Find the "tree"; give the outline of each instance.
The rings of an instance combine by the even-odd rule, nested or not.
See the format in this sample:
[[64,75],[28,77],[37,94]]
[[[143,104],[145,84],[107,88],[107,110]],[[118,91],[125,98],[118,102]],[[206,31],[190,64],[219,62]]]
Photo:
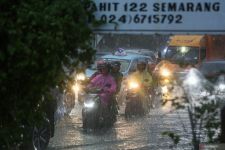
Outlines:
[[86,7],[91,2],[87,0],[26,0],[22,1],[12,0],[2,0],[0,3],[0,83],[0,94],[1,98],[0,103],[0,149],[6,148],[9,149],[16,146],[22,142],[26,136],[27,132],[22,126],[25,119],[30,125],[37,121],[43,111],[37,111],[37,107],[41,104],[44,96],[44,101],[53,101],[50,90],[61,83],[67,77],[63,68],[75,68],[80,62],[85,63],[89,63],[94,52],[91,46],[92,33],[87,21],[89,16],[92,14],[92,10]]

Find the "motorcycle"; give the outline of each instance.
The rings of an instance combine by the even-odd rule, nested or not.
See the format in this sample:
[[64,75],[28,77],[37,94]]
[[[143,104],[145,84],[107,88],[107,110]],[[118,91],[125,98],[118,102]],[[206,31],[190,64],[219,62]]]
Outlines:
[[82,109],[82,113],[83,129],[95,129],[105,127],[112,126],[116,120],[116,114],[114,111],[113,106],[111,103],[108,107],[104,108],[101,103],[100,97],[99,96],[100,90],[98,89],[94,90],[89,90],[86,94],[84,98],[83,108]]
[[78,73],[75,78],[75,85],[74,92],[76,96],[79,103],[79,104],[83,104],[84,100],[85,91],[84,90],[88,82],[89,82],[87,78],[84,73]]
[[150,99],[149,95],[144,98],[148,100],[147,103],[148,104],[147,108],[147,112],[146,113],[146,108],[144,108],[143,101],[143,96],[141,96],[139,91],[141,90],[141,87],[139,83],[132,81],[128,83],[128,86],[126,99],[125,116],[126,118],[130,117],[134,115],[138,115],[142,116],[148,112],[150,107],[149,108],[150,103]]
[[172,91],[174,84],[175,86],[175,79],[173,73],[167,68],[163,67],[155,71],[155,76],[157,76],[158,85],[160,89],[160,93],[163,101],[166,100],[170,99],[171,97],[171,89]]

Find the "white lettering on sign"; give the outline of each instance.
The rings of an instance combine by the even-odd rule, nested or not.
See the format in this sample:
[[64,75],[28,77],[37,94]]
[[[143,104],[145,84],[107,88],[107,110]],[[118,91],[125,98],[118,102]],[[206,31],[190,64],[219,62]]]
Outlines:
[[94,0],[95,3],[92,6],[96,12],[92,18],[103,21],[105,24],[102,25],[96,28],[93,28],[94,32],[103,33],[131,33],[146,34],[153,33],[180,34],[178,33],[201,34],[211,33],[216,34],[225,34],[225,0],[183,0],[185,1],[177,0],[136,0]]

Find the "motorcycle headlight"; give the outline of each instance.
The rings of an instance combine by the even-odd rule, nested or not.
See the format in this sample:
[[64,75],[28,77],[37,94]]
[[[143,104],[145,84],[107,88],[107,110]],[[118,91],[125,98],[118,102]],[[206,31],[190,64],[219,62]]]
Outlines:
[[74,84],[72,87],[73,91],[76,92],[80,90],[79,84]]
[[168,89],[167,86],[163,86],[161,89],[163,94],[167,94],[168,93]]
[[76,78],[77,80],[81,80],[82,81],[86,79],[84,78],[86,78],[84,73],[81,73],[77,74]]
[[139,88],[139,84],[136,82],[132,81],[130,82],[129,83],[129,89],[135,89]]
[[91,108],[93,108],[95,104],[96,103],[92,101],[90,102],[84,102],[84,107]]
[[167,77],[171,76],[171,73],[168,69],[164,68],[161,70],[161,74],[163,77]]

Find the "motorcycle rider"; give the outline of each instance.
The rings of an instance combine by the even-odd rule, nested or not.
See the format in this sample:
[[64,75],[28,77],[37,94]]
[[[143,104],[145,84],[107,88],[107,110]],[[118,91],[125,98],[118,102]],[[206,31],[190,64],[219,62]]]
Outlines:
[[101,67],[105,62],[103,60],[99,60],[96,62],[97,66],[96,69],[97,67],[97,71],[93,74],[92,75],[89,80],[90,81],[98,75],[101,74]]
[[121,64],[119,61],[115,61],[111,63],[111,74],[114,78],[117,86],[116,91],[117,95],[119,92],[121,87],[121,83],[123,78],[123,74],[120,72],[120,68]]
[[116,91],[116,83],[113,77],[109,74],[110,72],[110,65],[105,62],[101,62],[103,63],[99,64],[99,70],[102,72],[92,79],[87,87],[88,88],[96,88],[101,90],[99,94],[100,99],[102,108],[100,111],[100,114],[102,114],[103,118],[106,116],[109,111],[110,107],[112,103],[112,98]]
[[118,103],[118,93],[120,92],[122,79],[123,79],[123,75],[120,71],[120,69],[121,63],[118,61],[115,61],[111,62],[111,75],[113,76],[116,83],[116,93],[115,97],[114,97],[112,102],[113,110],[114,110],[117,115],[118,113],[119,108]]
[[142,98],[141,97],[143,107],[145,112],[148,112],[149,104],[150,104],[149,99],[149,90],[151,86],[152,88],[152,84],[153,82],[152,77],[146,69],[147,63],[145,60],[139,60],[137,64],[137,70],[129,76],[129,80],[135,81],[141,85],[141,89],[144,89],[139,91],[141,93],[139,93]]

